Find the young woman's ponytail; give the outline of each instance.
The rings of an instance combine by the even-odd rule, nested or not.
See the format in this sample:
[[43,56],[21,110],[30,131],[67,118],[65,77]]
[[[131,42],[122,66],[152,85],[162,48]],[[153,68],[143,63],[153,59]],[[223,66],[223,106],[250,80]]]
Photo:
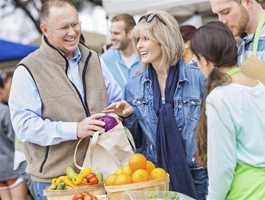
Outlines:
[[191,41],[191,50],[199,59],[201,55],[207,60],[205,61],[210,62],[215,66],[214,68],[208,77],[206,86],[204,96],[201,107],[201,113],[197,130],[197,150],[196,154],[197,160],[202,166],[206,166],[207,162],[207,120],[205,112],[206,106],[206,98],[210,92],[219,86],[226,84],[231,81],[218,69],[221,67],[235,66],[237,63],[237,46],[232,33],[227,26],[220,22],[211,22],[206,25],[199,28],[193,35]]
[[225,74],[220,71],[217,67],[215,67],[210,74],[207,80],[207,84],[205,89],[204,98],[201,105],[201,111],[198,125],[197,130],[197,149],[196,156],[198,163],[202,166],[206,167],[207,163],[207,127],[206,106],[206,98],[210,92],[216,88],[217,87],[225,84],[230,81]]

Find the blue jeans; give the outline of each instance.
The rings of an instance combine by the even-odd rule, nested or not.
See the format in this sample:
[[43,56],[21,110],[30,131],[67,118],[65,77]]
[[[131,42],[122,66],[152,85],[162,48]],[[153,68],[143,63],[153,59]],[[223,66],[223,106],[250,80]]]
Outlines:
[[207,169],[203,168],[199,168],[195,167],[193,168],[191,168],[191,172],[194,182],[197,194],[197,200],[206,200],[206,196],[208,193],[208,176]]
[[33,200],[47,200],[47,199],[43,194],[43,190],[47,189],[46,188],[50,186],[50,183],[44,182],[33,182],[33,187],[35,199]]

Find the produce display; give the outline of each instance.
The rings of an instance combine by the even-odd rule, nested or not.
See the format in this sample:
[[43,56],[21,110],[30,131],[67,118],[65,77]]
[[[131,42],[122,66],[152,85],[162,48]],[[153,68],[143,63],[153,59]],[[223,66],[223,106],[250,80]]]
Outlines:
[[137,153],[132,155],[129,159],[128,165],[122,167],[106,178],[105,183],[106,186],[123,185],[134,183],[138,183],[143,182],[150,180],[166,178],[167,174],[165,170],[161,168],[156,168],[156,167],[151,161],[147,160],[143,154]]
[[97,197],[96,197],[92,194],[89,192],[82,192],[84,193],[75,194],[72,196],[72,200],[98,200]]
[[97,120],[100,120],[106,123],[105,124],[103,127],[105,130],[106,133],[108,131],[115,127],[118,123],[118,121],[113,117],[109,115],[104,115],[106,116],[98,117]]
[[78,173],[76,173],[74,169],[71,167],[67,167],[66,170],[66,174],[65,176],[61,176],[57,178],[52,179],[50,189],[55,190],[60,190],[71,189],[78,186],[90,185],[94,185],[101,184],[103,181],[103,177],[101,173],[94,173],[91,168],[85,168]]

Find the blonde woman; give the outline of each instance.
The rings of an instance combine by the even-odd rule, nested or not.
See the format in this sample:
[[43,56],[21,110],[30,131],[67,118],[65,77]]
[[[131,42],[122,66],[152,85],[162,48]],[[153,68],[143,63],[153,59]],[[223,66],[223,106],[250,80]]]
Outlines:
[[130,81],[126,87],[125,92],[125,101],[116,103],[108,107],[106,110],[115,112],[119,115],[125,117],[125,125],[133,131],[138,145],[138,151],[144,153],[146,157],[168,171],[170,175],[171,185],[171,189],[188,195],[200,200],[205,199],[207,184],[207,174],[205,170],[196,168],[196,164],[193,160],[195,149],[195,130],[199,116],[203,84],[204,80],[198,68],[191,65],[187,65],[182,61],[183,49],[184,44],[182,39],[177,21],[169,14],[163,11],[152,11],[141,17],[133,31],[136,47],[142,63],[146,65],[145,71]]

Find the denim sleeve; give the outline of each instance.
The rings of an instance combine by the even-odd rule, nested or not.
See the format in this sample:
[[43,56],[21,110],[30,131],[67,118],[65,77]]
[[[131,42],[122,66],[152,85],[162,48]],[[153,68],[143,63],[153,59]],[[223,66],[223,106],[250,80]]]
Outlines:
[[125,94],[124,92],[125,99],[134,109],[134,113],[129,116],[130,117],[124,118],[123,122],[124,126],[126,126],[130,131],[133,137],[135,142],[136,148],[140,148],[138,147],[142,146],[143,140],[143,132],[139,122],[140,122],[141,116],[139,110],[132,104],[133,96],[130,91],[129,91],[126,86],[125,90]]
[[207,81],[206,77],[203,75],[201,71],[198,73],[200,73],[199,78],[200,82],[199,80],[200,86],[201,98],[202,100],[205,94]]
[[124,99],[134,108],[134,112],[128,117],[126,119],[125,117],[123,122],[125,126],[129,129],[133,127],[136,122],[137,124],[139,114],[138,113],[137,107],[133,106],[132,102],[133,96],[130,91],[129,91],[127,87],[126,86],[124,93]]
[[102,72],[104,77],[105,85],[107,89],[108,100],[108,104],[112,104],[111,103],[120,101],[123,97],[122,90],[121,88],[113,77],[106,65],[102,58],[101,60],[100,58],[101,68],[102,66]]

